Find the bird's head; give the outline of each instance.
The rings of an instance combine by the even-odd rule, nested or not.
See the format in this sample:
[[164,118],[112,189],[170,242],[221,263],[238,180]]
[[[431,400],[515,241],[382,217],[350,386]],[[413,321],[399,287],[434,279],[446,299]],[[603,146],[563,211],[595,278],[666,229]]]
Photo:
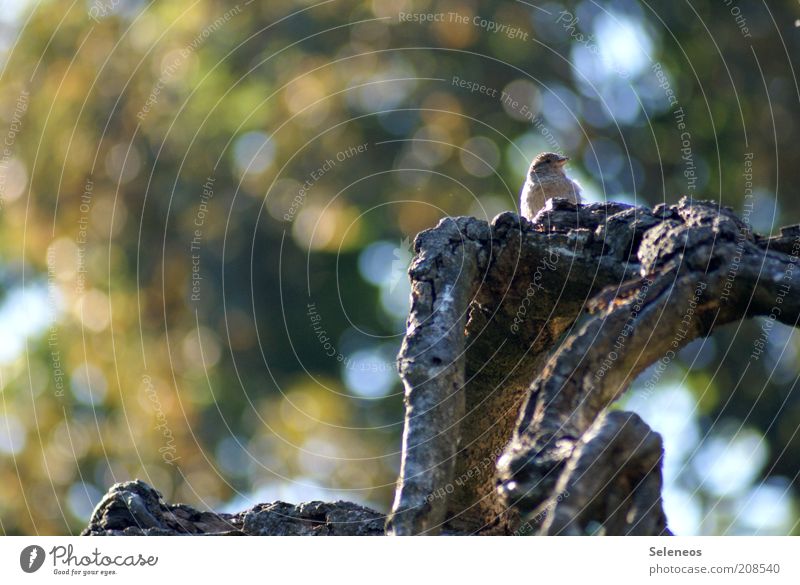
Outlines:
[[539,154],[535,157],[531,165],[531,172],[542,173],[557,171],[561,171],[564,165],[569,161],[568,157],[555,153],[547,152]]

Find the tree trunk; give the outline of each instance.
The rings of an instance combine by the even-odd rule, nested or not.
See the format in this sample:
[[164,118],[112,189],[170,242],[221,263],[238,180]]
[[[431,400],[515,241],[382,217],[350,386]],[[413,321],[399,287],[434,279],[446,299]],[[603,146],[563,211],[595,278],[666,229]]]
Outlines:
[[[795,326],[800,315],[800,295],[787,293],[798,284],[797,256],[800,251],[800,226],[784,228],[779,237],[765,238],[751,232],[748,221],[712,203],[683,201],[650,209],[615,203],[580,205],[553,198],[532,222],[511,213],[500,214],[490,225],[473,217],[449,218],[417,236],[410,274],[412,287],[411,309],[397,367],[405,388],[405,420],[400,477],[386,529],[388,534],[669,534],[661,503],[662,438],[633,413],[608,410],[638,374],[716,327],[759,314]],[[267,504],[237,515],[201,513],[186,506],[166,506],[153,489],[140,482],[115,485],[95,512],[85,533],[106,533],[375,534],[382,533],[380,514],[352,503]]]

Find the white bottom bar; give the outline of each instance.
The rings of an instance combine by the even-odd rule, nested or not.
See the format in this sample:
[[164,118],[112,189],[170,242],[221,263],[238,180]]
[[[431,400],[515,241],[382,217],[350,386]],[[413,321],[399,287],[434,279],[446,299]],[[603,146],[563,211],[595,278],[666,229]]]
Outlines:
[[[0,537],[0,583],[44,583],[89,580],[122,584],[162,583],[171,580],[202,579],[202,583],[221,583],[256,579],[262,583],[371,583],[407,585],[439,579],[449,583],[493,583],[594,582],[599,578],[616,583],[671,582],[726,583],[800,583],[798,567],[798,537],[702,537],[682,538],[614,537],[529,537],[440,537],[436,538],[330,537],[324,538],[276,537],[264,538],[248,537]],[[42,565],[35,572],[26,574],[22,566]]]

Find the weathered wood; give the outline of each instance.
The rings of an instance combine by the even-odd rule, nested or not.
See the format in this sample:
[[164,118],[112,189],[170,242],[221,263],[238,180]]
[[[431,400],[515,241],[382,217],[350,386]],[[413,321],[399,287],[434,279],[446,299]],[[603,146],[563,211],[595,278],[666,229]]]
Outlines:
[[[761,314],[795,327],[800,317],[799,272],[800,226],[786,227],[778,237],[760,237],[730,210],[709,202],[681,202],[649,209],[614,203],[579,205],[555,198],[531,221],[506,212],[489,223],[472,218],[449,218],[417,236],[411,269],[412,303],[397,367],[405,389],[405,421],[400,477],[386,531],[390,534],[669,534],[661,502],[662,440],[636,415],[609,409],[640,372],[721,325]],[[115,485],[95,512],[86,534],[124,534],[230,533],[239,534],[381,534],[381,514],[350,503],[269,504],[235,515],[200,512],[187,507],[166,505],[152,488],[141,482]]]
[[309,535],[332,536],[383,535],[385,516],[373,510],[348,502],[323,503],[313,502],[296,505],[280,502],[258,505],[249,510],[234,514],[200,511],[184,504],[168,504],[162,500],[161,494],[143,481],[137,480],[113,485],[93,512],[89,526],[81,533],[88,536],[137,535]]
[[[644,369],[718,326],[753,315],[770,315],[783,286],[794,286],[800,238],[796,228],[785,228],[779,238],[758,237],[730,210],[708,202],[688,202],[650,209],[616,204],[575,205],[556,198],[531,222],[509,213],[498,216],[488,227],[492,244],[474,243],[488,263],[479,282],[466,284],[474,297],[466,332],[466,360],[453,361],[444,372],[449,379],[464,379],[465,416],[440,428],[459,428],[455,469],[450,466],[452,444],[440,452],[426,451],[426,468],[437,458],[448,463],[440,467],[427,498],[438,503],[433,523],[429,507],[403,508],[403,518],[393,517],[389,527],[396,533],[520,533],[528,518],[542,514],[560,494],[555,488],[581,453],[598,452],[609,440],[607,433],[587,434],[597,420],[618,424],[616,417],[604,418],[606,410]],[[608,506],[593,506],[600,516],[582,513],[571,533],[599,524],[607,533],[666,532],[660,501],[660,459],[651,448],[642,453],[629,444],[630,466],[593,471],[629,491],[601,496],[624,501],[636,528],[602,517]],[[796,324],[800,294],[783,300],[780,321]],[[435,236],[441,225],[418,240],[419,256],[437,256]],[[458,218],[462,239],[484,231],[484,223],[472,218]],[[403,350],[421,353],[433,342],[417,336]],[[660,446],[660,439],[639,420],[637,436]],[[441,330],[451,325],[446,314],[425,315]],[[424,417],[406,418],[406,433],[415,433],[415,425],[427,425]],[[408,368],[400,368],[408,394],[416,390]],[[559,508],[557,531],[570,524],[563,519],[566,503]],[[397,495],[401,502],[407,479],[402,472]],[[640,512],[645,492],[650,498],[647,514]],[[555,529],[554,520],[543,525],[544,533]],[[443,501],[448,512],[445,522],[440,524]],[[589,502],[601,494],[581,494]],[[502,451],[497,467],[488,465]],[[416,320],[413,298],[410,322]],[[586,435],[599,444],[581,442]],[[619,439],[614,439],[615,448],[623,449]],[[426,378],[428,389],[437,384]],[[426,399],[437,402],[435,392]]]

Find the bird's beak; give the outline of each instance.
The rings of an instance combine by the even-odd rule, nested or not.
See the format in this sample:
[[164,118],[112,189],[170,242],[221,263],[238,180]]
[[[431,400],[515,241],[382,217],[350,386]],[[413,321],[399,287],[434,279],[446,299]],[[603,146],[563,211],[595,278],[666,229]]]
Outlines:
[[559,167],[564,165],[570,160],[569,157],[563,156],[558,160]]

